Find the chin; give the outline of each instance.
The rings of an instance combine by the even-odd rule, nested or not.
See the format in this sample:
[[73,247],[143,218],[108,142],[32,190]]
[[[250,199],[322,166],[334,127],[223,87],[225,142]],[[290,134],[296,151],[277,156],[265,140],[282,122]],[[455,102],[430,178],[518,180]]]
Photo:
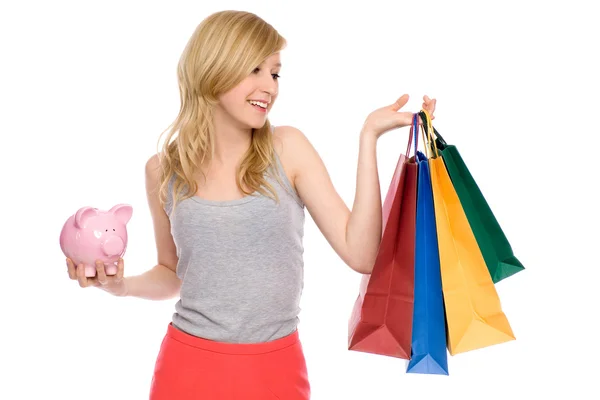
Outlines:
[[248,124],[248,126],[254,129],[259,129],[263,127],[264,127],[267,122],[267,119],[266,119],[262,122],[253,122]]

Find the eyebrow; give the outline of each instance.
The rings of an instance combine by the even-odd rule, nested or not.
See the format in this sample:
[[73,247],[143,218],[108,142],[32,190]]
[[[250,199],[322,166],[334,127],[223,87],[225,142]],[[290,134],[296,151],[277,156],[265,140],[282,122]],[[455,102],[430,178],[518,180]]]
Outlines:
[[[281,63],[277,63],[272,66],[274,67],[282,67],[282,64]],[[265,63],[260,64],[262,65]]]

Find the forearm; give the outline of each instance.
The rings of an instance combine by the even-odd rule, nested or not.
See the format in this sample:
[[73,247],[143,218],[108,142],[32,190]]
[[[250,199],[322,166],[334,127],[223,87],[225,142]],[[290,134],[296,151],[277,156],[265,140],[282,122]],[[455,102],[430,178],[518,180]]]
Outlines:
[[174,297],[178,295],[180,290],[181,282],[174,271],[163,265],[159,264],[151,269],[139,275],[125,277],[124,280],[126,288],[126,296],[131,297],[137,297],[150,300],[166,300]]
[[351,267],[355,270],[362,273],[371,273],[377,254],[382,234],[382,206],[376,156],[376,147],[377,137],[362,130],[360,137],[356,185],[356,191],[353,205],[346,229],[346,243],[351,262]]

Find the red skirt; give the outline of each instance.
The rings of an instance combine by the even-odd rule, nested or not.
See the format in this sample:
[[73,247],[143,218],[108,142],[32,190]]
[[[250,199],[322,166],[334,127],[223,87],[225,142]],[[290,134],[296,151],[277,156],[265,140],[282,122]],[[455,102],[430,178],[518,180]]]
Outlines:
[[176,328],[170,323],[160,348],[156,362],[150,390],[150,400],[190,400],[194,399],[215,400],[253,399],[267,400],[271,399],[300,400],[310,399],[310,387],[305,359],[297,331],[285,337],[269,342],[250,344],[223,343],[200,338],[186,333]]

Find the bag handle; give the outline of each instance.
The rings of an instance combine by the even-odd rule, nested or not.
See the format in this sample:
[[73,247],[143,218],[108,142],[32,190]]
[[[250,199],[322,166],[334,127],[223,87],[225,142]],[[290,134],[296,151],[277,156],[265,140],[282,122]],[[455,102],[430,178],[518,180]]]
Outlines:
[[417,119],[418,114],[414,112],[413,117],[413,123],[411,124],[409,136],[409,140],[407,148],[405,155],[409,158],[410,149],[413,141],[413,135],[414,137],[414,156],[416,156],[416,154],[418,147],[418,137],[419,127],[417,122],[418,118]]
[[[439,156],[437,145],[437,140],[432,137],[434,130],[437,136],[437,131],[433,128],[430,116],[426,110],[422,109],[419,113],[420,116],[423,121],[423,128],[427,135],[427,147],[431,148],[434,152],[433,159]],[[445,142],[444,143],[445,146]]]
[[407,147],[405,153],[404,153],[406,157],[408,157],[413,140],[413,129],[411,125],[411,127],[408,142]]
[[[420,132],[422,132],[423,143],[425,143],[424,150],[426,159],[430,157],[430,150],[427,144],[428,144],[428,142],[425,136],[425,134],[426,130],[424,129]],[[419,114],[417,113],[415,113],[415,117],[416,116],[413,122],[418,128],[419,125],[419,118],[418,120]]]
[[[429,143],[430,146],[434,146],[441,150],[444,150],[448,145],[447,143],[435,128],[430,123],[428,124],[424,124],[424,129],[429,132],[433,131],[434,135],[435,133],[436,140]],[[419,113],[419,114],[424,121],[427,119],[428,115],[426,111],[422,109]]]

